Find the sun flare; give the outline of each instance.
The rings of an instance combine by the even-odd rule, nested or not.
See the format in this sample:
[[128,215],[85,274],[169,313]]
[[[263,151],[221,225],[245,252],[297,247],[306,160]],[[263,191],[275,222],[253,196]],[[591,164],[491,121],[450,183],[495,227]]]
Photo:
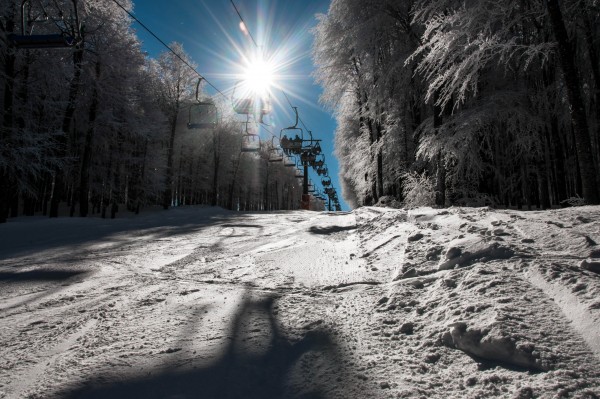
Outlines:
[[262,59],[255,59],[248,63],[243,74],[243,80],[248,90],[258,94],[263,94],[269,92],[275,81],[274,65]]

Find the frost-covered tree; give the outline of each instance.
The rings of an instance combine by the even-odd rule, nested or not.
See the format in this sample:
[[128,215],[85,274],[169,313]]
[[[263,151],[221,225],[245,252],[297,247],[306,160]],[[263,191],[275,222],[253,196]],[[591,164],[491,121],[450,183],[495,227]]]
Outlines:
[[[359,204],[373,204],[383,195],[401,195],[401,184],[399,177],[413,161],[415,148],[413,133],[422,116],[420,100],[420,82],[414,81],[412,68],[404,67],[407,59],[417,47],[418,35],[411,23],[411,12],[414,1],[374,1],[370,2],[335,0],[331,4],[328,14],[319,16],[319,23],[315,29],[314,58],[317,67],[316,78],[324,87],[323,102],[337,113],[338,125],[336,133],[337,152],[342,166],[341,171],[342,190],[346,199]],[[357,154],[350,150],[356,143],[361,150],[365,145],[368,151]],[[359,176],[352,172],[352,168],[362,171]]]
[[599,11],[597,2],[573,0],[558,2],[432,0],[361,2],[354,0],[333,0],[327,15],[319,16],[319,23],[315,30],[314,55],[317,79],[324,87],[323,102],[337,113],[336,148],[340,162],[344,196],[357,205],[375,203],[382,194],[402,196],[406,172],[416,172],[436,182],[436,205],[489,203],[509,206],[535,205],[547,207],[582,194],[588,203],[597,203],[597,181],[600,153],[598,143],[600,112],[598,90]]
[[[572,10],[569,18],[564,18],[560,6],[556,1],[540,2],[524,2],[517,0],[504,2],[484,1],[451,1],[441,2],[421,1],[415,19],[425,26],[422,43],[414,56],[419,59],[419,70],[428,82],[427,100],[432,100],[442,107],[450,104],[455,110],[462,105],[468,108],[470,99],[482,100],[495,78],[506,79],[506,74],[516,87],[522,86],[522,82],[531,83],[543,78],[542,74],[561,72],[564,89],[568,106],[566,110],[570,115],[584,197],[591,203],[598,203],[596,174],[586,112],[581,93],[580,73],[576,67],[576,55],[572,43],[574,38],[567,33],[567,25],[574,29],[583,13],[578,16],[572,8],[586,3],[578,2],[563,2],[562,8]],[[523,116],[523,104],[514,108],[515,117],[535,116],[531,109]],[[528,83],[527,92],[531,96],[536,96],[538,88]],[[527,131],[523,134],[530,135],[540,131]],[[576,36],[578,31],[573,31],[572,36]],[[525,122],[521,127],[529,125]]]
[[184,102],[190,99],[192,94],[195,81],[197,76],[187,64],[192,65],[188,55],[184,52],[182,44],[176,43],[172,43],[170,46],[173,52],[167,51],[160,55],[153,65],[154,72],[159,79],[159,84],[156,88],[156,95],[162,109],[168,120],[168,129],[169,133],[167,137],[166,144],[167,157],[166,170],[165,189],[163,199],[163,206],[166,210],[171,204],[173,185],[173,166],[175,143],[178,122],[178,118]]
[[[215,129],[188,129],[186,124],[197,75],[187,64],[169,50],[153,60],[143,53],[129,16],[111,0],[85,1],[78,0],[34,1],[26,2],[26,35],[33,26],[38,34],[63,32],[76,39],[73,46],[57,49],[25,49],[15,47],[9,35],[21,32],[20,19],[21,0],[9,0],[0,4],[0,151],[0,223],[10,216],[41,214],[54,216],[67,214],[85,216],[99,213],[104,217],[115,217],[122,208],[135,212],[148,205],[211,204],[236,209],[276,209],[296,206],[300,193],[289,188],[294,172],[275,165],[265,166],[264,158],[254,155],[240,155],[241,125],[228,110],[231,105],[215,97],[221,119]],[[173,44],[174,52],[193,66],[181,46]],[[131,1],[119,1],[126,9],[132,9]]]

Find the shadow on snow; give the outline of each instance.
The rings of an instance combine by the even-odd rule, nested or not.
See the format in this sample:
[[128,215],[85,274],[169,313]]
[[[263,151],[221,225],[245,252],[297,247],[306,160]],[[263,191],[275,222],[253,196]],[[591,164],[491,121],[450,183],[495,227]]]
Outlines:
[[0,271],[0,282],[45,282],[43,281],[52,282],[60,282],[65,281],[73,277],[87,273],[83,271],[71,270],[36,269],[38,270],[33,270],[21,272],[4,272]]
[[324,227],[313,226],[308,229],[309,232],[313,234],[324,235],[328,235],[345,231],[355,230],[358,227],[355,225],[345,226],[341,226],[335,225],[334,226],[330,226]]
[[72,218],[40,219],[29,220],[24,218],[0,226],[0,243],[11,243],[0,246],[0,262],[6,259],[9,266],[13,257],[30,257],[40,252],[51,250],[67,251],[74,256],[80,252],[85,254],[89,251],[87,244],[108,243],[112,252],[123,246],[131,244],[129,237],[140,235],[148,236],[155,240],[196,233],[210,227],[238,223],[240,227],[256,227],[252,225],[245,225],[244,221],[251,219],[250,213],[236,213],[219,208],[175,209],[168,211],[122,219]]
[[[345,367],[332,333],[324,329],[308,331],[299,339],[291,340],[280,332],[273,310],[276,299],[271,296],[258,299],[246,298],[233,320],[229,341],[217,361],[208,365],[197,359],[195,364],[180,361],[189,351],[177,349],[180,362],[188,364],[180,367],[164,364],[154,370],[151,375],[133,376],[129,378],[100,376],[86,382],[83,387],[60,394],[60,398],[76,399],[83,398],[193,398],[212,399],[241,398],[251,399],[256,398],[329,398],[328,393],[341,379]],[[194,327],[188,325],[180,342],[193,341]],[[348,397],[344,394],[340,395],[341,388],[337,386],[336,397]],[[351,386],[344,383],[344,389]],[[193,320],[193,325],[200,320]]]

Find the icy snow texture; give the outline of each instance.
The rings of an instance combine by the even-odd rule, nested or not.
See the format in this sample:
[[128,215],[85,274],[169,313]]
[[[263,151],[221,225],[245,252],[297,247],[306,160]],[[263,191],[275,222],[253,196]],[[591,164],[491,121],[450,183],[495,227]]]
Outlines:
[[351,213],[233,213],[213,208],[181,208],[121,220],[21,218],[0,226],[0,398],[88,398],[93,397],[202,398],[489,398],[593,398],[599,396],[600,275],[582,265],[600,259],[600,210],[597,206],[543,212],[495,211],[487,208],[415,209],[362,208]]

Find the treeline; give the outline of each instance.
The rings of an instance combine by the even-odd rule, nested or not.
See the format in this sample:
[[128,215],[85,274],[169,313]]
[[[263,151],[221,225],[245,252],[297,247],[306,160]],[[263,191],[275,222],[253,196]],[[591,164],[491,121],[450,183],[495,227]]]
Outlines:
[[[6,0],[0,4],[0,107],[2,123],[0,133],[0,222],[19,215],[45,214],[53,217],[66,214],[84,216],[94,212],[108,218],[124,208],[135,213],[149,205],[210,204],[238,210],[298,209],[301,193],[294,171],[268,161],[269,151],[265,147],[257,154],[241,154],[242,130],[226,100],[218,104],[220,120],[216,129],[187,129],[188,108],[195,100],[197,77],[181,60],[193,64],[181,46],[175,43],[171,45],[177,56],[168,50],[155,59],[145,56],[126,13],[110,0],[83,1],[79,0],[31,1],[25,3],[25,27],[21,22],[21,0]],[[15,47],[15,35],[20,35],[23,27],[25,35],[62,34],[73,45],[67,48],[28,49]],[[132,6],[130,1],[119,1],[128,8]]]
[[337,115],[336,145],[343,196],[353,206],[374,204],[386,196],[392,196],[408,205],[475,205],[547,207],[575,203],[600,204],[598,175],[600,171],[600,3],[590,0],[435,0],[332,0],[328,13],[320,16],[315,32],[314,57],[317,66],[316,79],[325,87],[322,99]]

